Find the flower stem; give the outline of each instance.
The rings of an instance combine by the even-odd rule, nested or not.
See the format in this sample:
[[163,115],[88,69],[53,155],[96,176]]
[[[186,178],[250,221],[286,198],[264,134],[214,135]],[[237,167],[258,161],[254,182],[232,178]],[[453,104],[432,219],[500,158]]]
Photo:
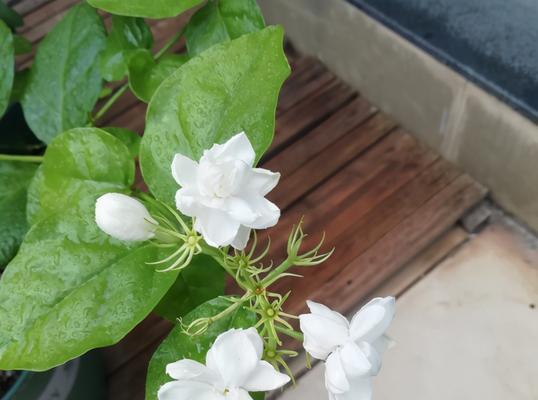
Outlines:
[[44,160],[44,156],[36,156],[22,155],[18,155],[0,154],[0,161],[16,161],[34,163],[40,163]]
[[184,28],[174,34],[165,44],[155,55],[155,59],[157,60],[163,55],[180,39],[184,32]]
[[279,325],[275,325],[275,329],[280,332],[284,334],[297,340],[302,342],[304,339],[303,335],[300,333],[285,327]]
[[290,268],[294,265],[294,263],[293,259],[292,259],[288,257],[288,258],[266,276],[260,283],[266,287],[268,287],[269,286],[277,280],[279,276]]
[[108,100],[103,106],[95,115],[93,119],[95,121],[97,121],[102,118],[105,114],[120,97],[125,93],[128,88],[128,83],[126,83],[120,87]]
[[[111,107],[127,90],[129,86],[128,81],[118,89],[95,115],[93,119],[95,121],[97,121],[104,116],[104,115]],[[183,35],[184,29],[181,29],[168,40],[163,47],[154,56],[155,60],[157,60],[169,50],[181,37]]]

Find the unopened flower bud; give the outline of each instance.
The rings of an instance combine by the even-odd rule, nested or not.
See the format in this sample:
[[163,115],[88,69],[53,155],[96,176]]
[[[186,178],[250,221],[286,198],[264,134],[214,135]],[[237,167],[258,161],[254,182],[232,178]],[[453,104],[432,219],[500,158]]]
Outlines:
[[108,193],[96,199],[95,220],[100,229],[109,235],[115,238],[126,241],[144,241],[154,237],[157,223],[151,216],[146,207],[139,201],[126,195],[117,193]]

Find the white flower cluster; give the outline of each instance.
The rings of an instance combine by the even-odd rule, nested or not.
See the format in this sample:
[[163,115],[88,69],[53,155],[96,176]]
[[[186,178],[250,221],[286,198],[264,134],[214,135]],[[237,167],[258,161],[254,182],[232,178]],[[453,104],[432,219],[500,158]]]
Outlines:
[[[224,144],[216,144],[204,153],[198,162],[177,153],[172,162],[172,175],[180,187],[175,196],[176,207],[182,214],[193,218],[195,229],[209,246],[221,247],[230,245],[239,250],[245,249],[252,229],[264,229],[276,224],[280,216],[280,209],[264,197],[278,184],[280,174],[254,167],[255,153],[246,135],[240,132]],[[311,313],[300,316],[300,327],[304,335],[304,348],[315,358],[325,362],[325,384],[331,400],[370,400],[372,395],[371,378],[379,372],[382,356],[391,341],[384,334],[393,319],[395,300],[391,297],[373,299],[358,312],[350,322],[340,314],[318,303],[308,301]],[[175,380],[162,386],[158,393],[159,400],[251,400],[249,392],[274,390],[288,383],[290,378],[263,360],[263,340],[254,328],[229,330],[218,337],[207,354],[205,365],[192,360],[184,359],[168,365],[165,372]],[[120,240],[143,241],[155,238],[160,226],[140,201],[120,193],[108,193],[97,199],[95,214],[96,223],[106,233]]]
[[394,316],[395,301],[394,297],[374,298],[358,311],[349,324],[345,317],[323,305],[311,301],[307,302],[311,313],[300,315],[300,327],[304,334],[304,347],[314,358],[325,361],[325,384],[328,391],[330,400],[369,400],[372,396],[371,378],[379,373],[381,366],[381,358],[391,342],[385,334]]
[[251,229],[265,229],[273,226],[279,221],[280,209],[264,197],[278,184],[280,174],[254,167],[255,152],[245,133],[239,133],[222,145],[216,144],[210,149],[204,152],[199,162],[194,161],[180,154],[176,154],[172,164],[172,173],[176,181],[181,187],[176,194],[176,207],[182,214],[195,218],[195,228],[210,246],[219,247],[230,245],[239,250],[244,249],[249,238]]
[[[223,144],[216,144],[202,155],[201,159],[197,162],[181,154],[176,154],[172,162],[171,171],[174,178],[181,187],[176,194],[176,207],[181,213],[194,219],[194,228],[201,234],[208,245],[218,247],[230,245],[239,250],[245,249],[252,229],[265,229],[273,226],[279,221],[280,209],[264,197],[278,184],[280,174],[259,168],[254,168],[255,152],[247,136],[243,132],[234,136]],[[158,224],[150,215],[144,205],[137,200],[119,193],[108,193],[97,199],[95,216],[98,226],[106,233],[120,240],[133,241],[143,241],[153,238]]]
[[277,371],[267,362],[262,360],[263,350],[263,342],[255,328],[244,329],[232,329],[218,336],[206,356],[206,365],[192,360],[184,359],[168,365],[166,369],[167,374],[175,380],[162,386],[158,393],[159,400],[251,400],[250,392],[259,392],[273,390],[281,387],[291,380],[288,376]]

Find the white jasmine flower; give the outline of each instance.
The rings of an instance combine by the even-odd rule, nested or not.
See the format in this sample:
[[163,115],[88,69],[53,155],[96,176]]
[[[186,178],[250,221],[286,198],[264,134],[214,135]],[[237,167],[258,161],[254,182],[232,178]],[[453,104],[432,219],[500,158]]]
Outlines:
[[144,241],[154,237],[157,223],[151,216],[145,206],[139,201],[126,195],[118,193],[108,193],[98,198],[96,202],[95,213],[95,220],[100,229],[111,236],[118,239],[128,241]]
[[323,305],[310,301],[306,302],[312,313],[300,315],[300,327],[304,335],[304,347],[315,359],[326,360],[325,383],[331,400],[370,400],[372,395],[371,377],[377,375],[381,366],[381,358],[391,341],[385,334],[394,316],[395,300],[392,296],[384,298],[375,298],[359,310],[350,323],[345,317]]
[[172,175],[181,187],[176,194],[176,206],[180,212],[195,219],[195,228],[210,246],[217,247],[231,245],[235,248],[241,250],[246,246],[251,229],[263,229],[276,225],[280,216],[280,210],[276,205],[264,198],[278,183],[281,174],[254,167],[255,152],[247,136],[243,132],[236,135],[223,144],[216,144],[210,149],[204,151],[199,163],[177,153],[172,163]]
[[273,390],[281,387],[289,382],[290,378],[274,369],[268,362],[261,360],[263,352],[263,342],[255,328],[245,329],[232,329],[218,336],[206,356],[206,365],[187,359],[182,360],[167,365],[166,370],[167,374],[176,380],[163,385],[158,392],[158,400],[247,400],[252,399],[248,392],[256,392]]

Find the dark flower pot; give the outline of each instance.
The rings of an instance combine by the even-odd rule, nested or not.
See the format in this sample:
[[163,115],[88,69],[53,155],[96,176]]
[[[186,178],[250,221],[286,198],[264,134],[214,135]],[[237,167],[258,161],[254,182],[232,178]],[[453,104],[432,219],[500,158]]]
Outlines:
[[8,391],[0,400],[104,400],[106,397],[106,385],[103,367],[98,353],[93,352],[46,372],[30,372],[24,371],[18,378]]

